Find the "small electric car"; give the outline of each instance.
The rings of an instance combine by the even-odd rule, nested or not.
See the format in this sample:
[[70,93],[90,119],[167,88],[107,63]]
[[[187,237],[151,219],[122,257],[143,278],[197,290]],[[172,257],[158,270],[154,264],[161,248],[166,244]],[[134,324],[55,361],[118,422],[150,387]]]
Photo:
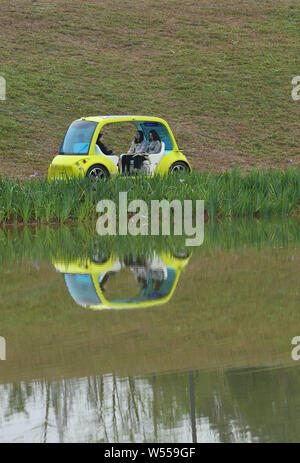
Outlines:
[[[91,260],[76,260],[71,262],[57,261],[53,262],[56,270],[62,273],[69,292],[71,296],[77,304],[85,308],[96,310],[107,309],[126,309],[150,307],[164,304],[169,301],[175,290],[181,272],[188,263],[191,255],[184,253],[178,256],[167,254],[158,255],[154,253],[150,259],[135,259],[131,256],[120,261],[117,257],[112,255],[99,261]],[[106,285],[109,279],[114,287],[116,275],[120,272],[128,270],[132,276],[128,280],[128,272],[123,280],[124,286],[121,295],[128,296],[128,292],[133,286],[134,292],[139,288],[136,294],[132,297],[116,298],[106,294]]]
[[186,157],[178,147],[173,134],[168,124],[162,118],[133,115],[125,116],[105,116],[83,117],[71,123],[66,133],[60,149],[59,155],[54,158],[48,170],[48,180],[56,179],[75,176],[87,176],[93,180],[97,180],[121,173],[119,157],[114,155],[110,156],[103,154],[96,143],[100,132],[105,124],[111,124],[128,122],[143,132],[145,141],[149,143],[149,132],[154,129],[160,137],[161,143],[161,152],[157,154],[149,154],[149,160],[145,161],[140,172],[149,175],[159,174],[166,175],[170,172],[180,172],[182,171],[191,172],[191,167]]

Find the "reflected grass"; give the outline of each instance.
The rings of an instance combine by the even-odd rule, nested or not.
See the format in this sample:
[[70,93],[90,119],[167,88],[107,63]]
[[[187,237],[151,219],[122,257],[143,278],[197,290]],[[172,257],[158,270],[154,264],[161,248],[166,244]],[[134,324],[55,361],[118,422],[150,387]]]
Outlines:
[[4,266],[17,261],[59,258],[66,260],[79,259],[92,259],[95,253],[101,252],[106,255],[112,255],[121,258],[131,255],[147,257],[152,255],[154,251],[158,253],[170,253],[174,255],[182,253],[199,253],[212,254],[218,250],[238,250],[252,248],[258,251],[265,247],[274,248],[289,248],[299,247],[300,239],[300,229],[299,222],[294,218],[273,217],[268,219],[232,219],[228,218],[221,221],[211,220],[205,224],[203,244],[199,247],[185,247],[185,236],[112,236],[98,236],[95,224],[89,224],[47,226],[43,225],[39,227],[33,226],[0,228],[0,264]]

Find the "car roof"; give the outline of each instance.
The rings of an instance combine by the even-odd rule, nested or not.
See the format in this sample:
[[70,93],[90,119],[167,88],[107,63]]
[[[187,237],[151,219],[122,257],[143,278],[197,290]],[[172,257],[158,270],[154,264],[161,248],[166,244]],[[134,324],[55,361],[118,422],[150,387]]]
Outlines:
[[136,115],[100,115],[98,116],[93,116],[83,117],[79,120],[85,120],[99,122],[110,122],[108,121],[115,122],[121,122],[150,121],[161,122],[164,124],[166,123],[162,118],[150,116]]

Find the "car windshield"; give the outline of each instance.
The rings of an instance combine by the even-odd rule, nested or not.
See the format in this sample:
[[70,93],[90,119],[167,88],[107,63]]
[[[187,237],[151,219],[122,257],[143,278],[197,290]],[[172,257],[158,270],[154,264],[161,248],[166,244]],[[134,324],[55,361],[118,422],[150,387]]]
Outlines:
[[72,123],[69,127],[67,131],[63,142],[60,150],[60,154],[67,155],[88,154],[91,141],[93,135],[98,122],[88,121],[77,121]]

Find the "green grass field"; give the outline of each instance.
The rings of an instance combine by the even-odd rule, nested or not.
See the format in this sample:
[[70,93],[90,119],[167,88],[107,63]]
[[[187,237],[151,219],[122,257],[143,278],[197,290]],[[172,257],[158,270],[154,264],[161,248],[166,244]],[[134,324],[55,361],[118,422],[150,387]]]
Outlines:
[[[0,74],[7,80],[7,99],[0,102],[0,174],[19,177],[37,172],[43,177],[51,160],[58,150],[66,128],[73,119],[86,115],[138,113],[161,116],[169,122],[177,140],[194,167],[216,169],[237,166],[247,169],[253,166],[284,167],[292,159],[298,165],[298,125],[300,113],[300,102],[291,99],[292,77],[300,74],[299,40],[300,36],[300,6],[297,0],[254,1],[194,0],[184,3],[177,0],[125,1],[110,0],[81,2],[77,0],[54,1],[2,0],[1,5],[0,28],[1,51]],[[128,147],[129,136],[115,139],[112,148],[119,153]]]

